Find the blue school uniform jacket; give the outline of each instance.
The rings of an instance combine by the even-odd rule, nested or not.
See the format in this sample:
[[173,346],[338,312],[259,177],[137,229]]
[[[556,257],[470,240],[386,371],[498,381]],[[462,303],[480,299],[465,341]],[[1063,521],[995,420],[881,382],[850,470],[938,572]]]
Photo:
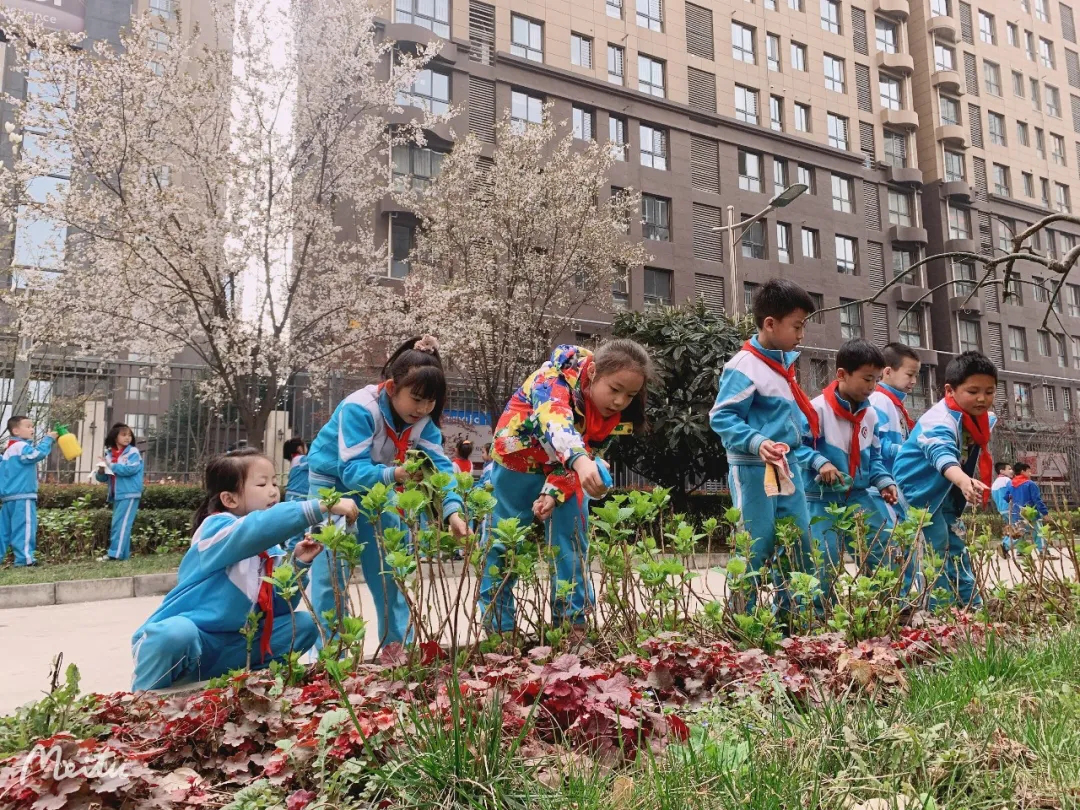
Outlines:
[[[393,487],[396,449],[387,431],[387,425],[392,426],[394,419],[388,395],[381,386],[370,385],[351,394],[338,405],[327,424],[321,429],[310,447],[307,457],[311,486],[335,487],[341,491],[368,490],[379,482]],[[427,416],[410,427],[409,447],[422,451],[439,471],[454,475],[454,466],[443,450],[442,431]],[[444,518],[462,510],[462,500],[455,490],[456,481],[448,486],[443,499]]]
[[1009,503],[1010,497],[1011,479],[1006,476],[997,476],[994,481],[991,488],[991,497],[993,502],[999,513],[1003,516],[1007,517],[1009,512]]
[[[877,413],[877,433],[882,460],[887,470],[892,471],[897,453],[908,436],[909,432],[904,416],[888,396],[880,391],[874,391],[870,396],[869,401]],[[902,402],[906,399],[906,393],[884,383],[878,385],[888,389]]]
[[[796,404],[787,381],[748,351],[740,350],[725,365],[720,382],[718,395],[710,413],[710,426],[720,437],[726,449],[729,464],[762,465],[758,452],[765,439],[784,443],[790,448],[789,463],[816,471],[824,461],[817,457],[813,450],[803,444],[802,422],[806,419]],[[763,349],[755,336],[750,340],[758,350],[789,369],[797,360],[799,353]]]
[[309,493],[309,471],[308,458],[305,454],[292,458],[286,488],[286,497],[294,499],[307,497]]
[[109,465],[115,474],[111,476],[99,471],[95,476],[98,481],[109,484],[108,502],[112,502],[140,498],[144,487],[144,464],[140,453],[134,445],[128,445],[123,451],[116,462]]
[[[816,441],[811,436],[808,422],[803,418],[805,444],[814,451],[813,465],[816,470],[829,461],[845,474],[849,473],[850,444],[853,424],[841,419],[831,410],[822,393],[811,401],[818,414],[821,434]],[[866,411],[860,429],[860,452],[859,464],[851,489],[856,491],[876,487],[880,489],[894,484],[892,477],[883,465],[876,428],[877,411],[867,401],[861,404],[854,412]],[[809,480],[806,485],[807,498],[826,498],[836,493],[831,488],[823,487]],[[851,412],[851,405],[837,394],[837,401]]]
[[[280,502],[269,509],[253,512],[239,518],[227,512],[210,515],[198,529],[180,565],[177,583],[158,608],[134,634],[132,641],[137,645],[147,625],[181,614],[189,619],[202,631],[210,633],[234,633],[244,626],[248,615],[256,606],[265,566],[258,553],[265,551],[280,559],[285,553],[278,544],[325,520],[317,500]],[[290,613],[289,603],[275,593],[274,616]]]
[[36,499],[38,490],[38,482],[36,465],[47,458],[55,441],[46,435],[36,446],[22,439],[12,439],[3,454],[3,462],[0,466],[0,498],[5,501],[16,500]]
[[1021,520],[1021,511],[1024,507],[1033,506],[1041,517],[1046,517],[1048,509],[1042,499],[1040,489],[1034,481],[1028,479],[1018,485],[1011,483],[1008,492],[1008,497],[1010,504],[1010,518],[1013,523]]
[[[974,475],[977,468],[976,447],[962,431],[962,412],[951,410],[942,398],[918,420],[914,429],[897,454],[893,469],[893,475],[907,505],[937,512],[955,486],[942,475],[951,466],[963,466],[968,475]],[[997,421],[996,414],[989,413],[991,432]]]

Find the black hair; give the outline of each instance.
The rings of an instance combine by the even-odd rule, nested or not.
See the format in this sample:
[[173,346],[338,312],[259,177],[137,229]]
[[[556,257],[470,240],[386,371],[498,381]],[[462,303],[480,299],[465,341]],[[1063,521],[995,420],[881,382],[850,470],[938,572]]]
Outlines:
[[1026,463],[1022,462],[1017,462],[1013,464],[1014,474],[1018,475],[1028,471],[1030,469],[1030,465]]
[[781,278],[769,279],[755,294],[752,307],[756,326],[761,329],[767,317],[781,319],[797,310],[803,310],[809,315],[815,311],[816,306],[811,296],[800,286],[789,280]]
[[301,448],[306,449],[306,443],[302,437],[292,437],[283,444],[283,459],[288,461],[301,452]]
[[648,386],[656,377],[655,366],[647,350],[642,344],[627,338],[613,338],[602,343],[595,351],[593,357],[595,379],[629,369],[639,373],[643,376],[643,384],[636,397],[622,412],[622,420],[630,422],[635,433],[640,433],[646,428],[647,422],[646,411]]
[[493,446],[493,442],[489,442],[484,445],[483,450],[490,455]]
[[458,457],[465,459],[469,459],[473,451],[473,444],[471,440],[466,439],[462,439],[457,442],[455,449]]
[[126,430],[130,432],[132,437],[132,445],[135,441],[135,434],[133,429],[127,423],[119,422],[112,426],[105,439],[105,447],[109,449],[115,450],[119,449],[118,441],[120,433]]
[[880,349],[865,339],[857,338],[849,340],[842,344],[837,353],[836,360],[837,369],[843,369],[850,374],[865,366],[871,366],[878,369],[885,368],[885,359]]
[[[393,380],[395,390],[408,389],[416,396],[422,399],[435,401],[435,406],[429,415],[432,422],[439,426],[445,404],[447,384],[436,340],[429,336],[417,336],[405,341],[390,357],[382,370],[382,380]],[[417,348],[418,343],[425,348]]]
[[955,389],[970,377],[977,375],[984,375],[991,376],[996,380],[998,376],[996,367],[991,360],[978,351],[968,351],[956,356],[948,363],[945,373],[944,383]]
[[29,420],[29,417],[24,415],[14,415],[8,419],[7,426],[8,433],[12,433],[14,429],[18,427],[21,422],[25,420]]
[[917,352],[911,347],[899,342],[893,342],[886,345],[882,351],[885,362],[885,367],[894,368],[899,368],[905,359],[911,359],[921,364],[921,359]]
[[995,464],[995,474],[1001,474],[1006,467],[1013,466],[1015,473],[1015,466],[1007,462],[999,462]]
[[242,448],[212,457],[207,465],[204,476],[204,488],[206,493],[204,499],[197,509],[193,517],[192,534],[196,532],[207,517],[223,510],[219,495],[226,492],[239,493],[245,484],[251,466],[258,459],[270,459],[257,449],[248,446]]

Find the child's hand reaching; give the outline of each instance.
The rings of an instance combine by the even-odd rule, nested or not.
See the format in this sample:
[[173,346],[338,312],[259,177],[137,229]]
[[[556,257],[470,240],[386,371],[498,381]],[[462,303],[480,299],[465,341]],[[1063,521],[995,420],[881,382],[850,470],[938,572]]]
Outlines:
[[348,524],[355,523],[359,516],[359,508],[355,501],[350,498],[343,498],[329,510],[330,514],[341,516],[345,517]]
[[586,455],[582,455],[574,462],[573,469],[577,475],[583,490],[592,498],[600,498],[608,491],[604,483],[596,462]]
[[777,442],[770,440],[764,440],[759,447],[759,457],[767,464],[776,464],[782,461],[784,454]]
[[836,466],[828,462],[819,469],[818,478],[825,484],[830,486],[841,482],[842,478],[840,472]]
[[965,480],[958,485],[967,502],[974,505],[980,503],[983,493],[989,489],[983,482],[965,475]]
[[897,487],[894,485],[890,485],[880,490],[881,497],[888,505],[896,505],[899,501],[899,496]]
[[59,434],[54,431],[50,431],[46,433],[47,437],[54,440],[58,438]]
[[460,513],[455,513],[450,516],[448,523],[450,531],[453,537],[457,540],[463,539],[469,535],[469,531],[468,526]]
[[555,499],[549,495],[540,495],[534,502],[532,509],[535,518],[542,522],[548,520],[555,509],[556,503]]
[[306,564],[310,564],[323,550],[324,546],[320,543],[310,538],[310,536],[306,536],[296,544],[293,554],[295,559]]
[[394,478],[396,483],[400,484],[404,484],[411,480],[414,481],[421,481],[423,478],[423,473],[419,471],[415,473],[409,473],[407,469],[403,466],[397,466],[394,471]]

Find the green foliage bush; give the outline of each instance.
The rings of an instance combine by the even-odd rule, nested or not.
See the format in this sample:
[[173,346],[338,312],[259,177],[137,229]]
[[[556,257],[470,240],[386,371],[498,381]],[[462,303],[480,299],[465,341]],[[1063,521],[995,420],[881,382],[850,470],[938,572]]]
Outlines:
[[[61,562],[103,555],[108,549],[112,509],[81,505],[62,509],[44,509],[39,511],[39,524],[37,546],[38,555],[43,562]],[[151,554],[185,549],[189,543],[192,509],[139,509],[132,531],[132,554]]]
[[[38,504],[40,510],[66,508],[89,496],[89,505],[95,507],[106,507],[107,487],[103,484],[43,484],[39,487]],[[202,500],[204,493],[201,487],[190,485],[149,484],[145,488],[140,505],[140,509],[182,509],[194,511]]]

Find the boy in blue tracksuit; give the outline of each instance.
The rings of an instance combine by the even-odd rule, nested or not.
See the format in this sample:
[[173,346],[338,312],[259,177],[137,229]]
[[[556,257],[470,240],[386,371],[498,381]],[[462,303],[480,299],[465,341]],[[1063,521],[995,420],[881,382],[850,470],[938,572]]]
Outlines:
[[896,519],[892,507],[898,500],[896,487],[882,460],[877,430],[877,410],[869,404],[869,398],[876,388],[885,360],[880,350],[866,340],[854,339],[843,344],[837,353],[836,378],[812,403],[818,416],[821,432],[817,440],[807,435],[806,442],[815,451],[812,466],[819,468],[829,461],[851,479],[844,488],[830,487],[817,480],[806,485],[806,493],[813,537],[823,557],[819,578],[825,599],[835,599],[832,589],[835,571],[843,565],[844,549],[852,549],[854,537],[841,537],[827,510],[830,506],[857,506],[865,517],[868,573],[889,562],[887,552],[889,538]]
[[[1041,534],[1042,519],[1047,516],[1048,510],[1041,496],[1040,487],[1027,475],[1031,465],[1018,461],[1013,467],[1014,473],[1006,497],[1009,507],[1009,522],[1016,526],[1022,527],[1029,540],[1033,542],[1040,553],[1045,552],[1045,541]],[[1030,525],[1022,516],[1022,510],[1029,506],[1034,507],[1039,517]],[[1012,546],[1014,541],[1007,535],[1003,543],[1007,552]]]
[[3,455],[3,461],[0,467],[0,544],[5,550],[9,546],[14,550],[16,566],[36,566],[35,558],[37,523],[37,502],[38,482],[36,465],[47,459],[57,435],[51,431],[36,445],[32,444],[35,433],[35,424],[27,417],[19,415],[8,419],[8,430],[11,435]]
[[[811,570],[811,540],[803,477],[810,468],[827,483],[838,481],[838,469],[803,443],[803,416],[814,440],[820,435],[817,415],[795,378],[798,345],[802,338],[805,320],[814,310],[814,301],[801,287],[785,279],[774,279],[761,286],[754,299],[753,312],[759,333],[725,364],[715,404],[710,413],[710,426],[720,437],[726,449],[729,466],[728,480],[734,506],[740,510],[740,527],[752,537],[748,570],[755,573],[777,556],[776,520],[792,518],[800,533],[800,541],[790,564],[795,571]],[[787,449],[790,453],[793,493],[770,496],[765,492],[766,465],[783,465]],[[777,607],[788,609],[790,596],[782,587]],[[746,609],[753,611],[756,595],[752,593]],[[782,585],[778,575],[774,574],[776,585]]]
[[[438,471],[454,475],[454,466],[443,450],[443,437],[438,424],[445,399],[446,382],[434,337],[413,338],[394,353],[383,370],[385,382],[355,391],[338,405],[327,424],[319,431],[308,452],[309,490],[314,496],[320,488],[333,488],[341,492],[360,492],[356,499],[376,484],[402,485],[411,477],[403,465],[408,450],[415,449],[424,453]],[[380,644],[405,643],[410,619],[408,605],[389,571],[368,516],[364,516],[355,527],[362,547],[360,563],[375,606]],[[311,600],[318,620],[327,626],[326,614],[335,615],[348,607],[336,602],[334,580],[343,599],[352,572],[347,564],[326,550],[315,559],[312,569]],[[469,531],[461,515],[463,503],[455,488],[456,480],[443,494],[442,512],[453,535],[463,538]],[[400,517],[385,512],[379,517],[384,528],[401,526]]]
[[977,608],[982,604],[973,575],[961,517],[968,504],[983,503],[989,499],[994,467],[989,448],[990,435],[997,418],[990,411],[994,398],[998,372],[990,360],[978,352],[965,352],[949,362],[945,376],[945,396],[923,415],[897,455],[893,470],[904,506],[929,510],[932,516],[923,531],[935,554],[943,563],[943,569],[932,590],[943,589],[963,607]]
[[102,562],[128,559],[130,555],[132,531],[143,490],[144,464],[141,455],[135,445],[134,431],[127,424],[117,423],[111,429],[105,440],[106,456],[101,459],[95,477],[99,482],[108,484],[108,501],[113,507],[110,535],[110,544],[107,554],[98,559]]
[[991,487],[991,500],[1002,519],[1002,549],[1006,554],[1010,548],[1009,535],[1011,522],[1010,517],[1009,489],[1011,485],[1011,481],[1014,474],[1012,465],[1005,462],[998,462],[995,466],[996,477]]
[[[306,444],[302,438],[294,437],[286,441],[283,447],[283,458],[290,463],[284,498],[289,501],[309,499],[309,468],[306,455],[307,451]],[[292,550],[299,541],[304,538],[302,534],[289,539],[286,544],[286,550]]]
[[915,425],[906,408],[905,400],[917,383],[921,365],[920,357],[912,348],[900,343],[890,343],[881,350],[886,364],[882,374],[882,378],[868,400],[877,413],[877,435],[881,448],[881,456],[886,469],[891,472],[897,453]]

